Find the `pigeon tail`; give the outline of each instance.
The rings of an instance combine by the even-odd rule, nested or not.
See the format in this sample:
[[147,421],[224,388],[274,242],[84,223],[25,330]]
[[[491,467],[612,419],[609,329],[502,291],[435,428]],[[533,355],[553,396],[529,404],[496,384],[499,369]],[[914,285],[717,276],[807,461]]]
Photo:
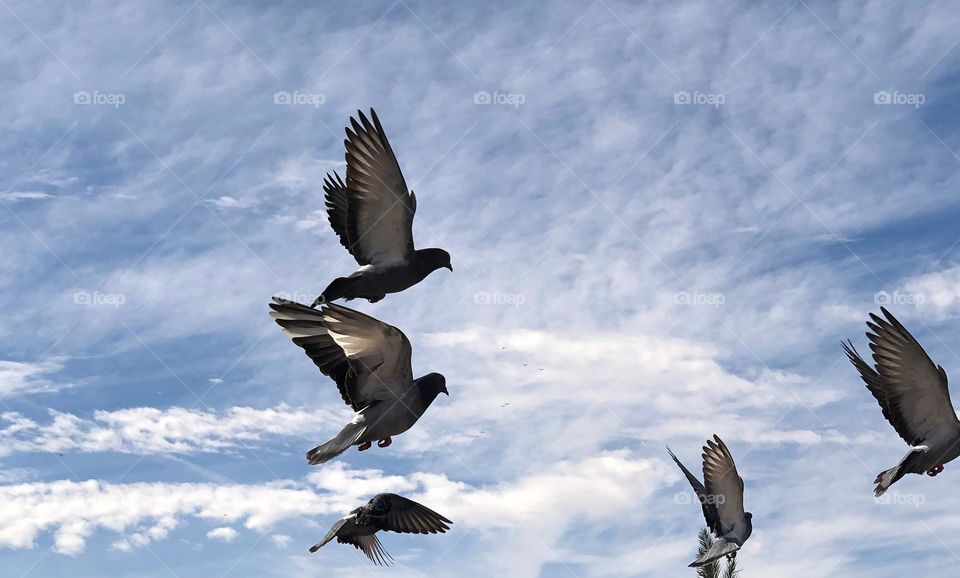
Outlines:
[[352,446],[355,445],[366,431],[366,427],[361,423],[351,422],[341,430],[341,432],[334,438],[321,445],[314,448],[306,454],[307,459],[310,465],[316,465],[324,463],[332,459],[341,454]]
[[325,304],[345,297],[348,301],[355,298],[360,280],[360,276],[352,277],[340,277],[333,280],[316,300],[313,305],[315,307],[319,304]]
[[715,561],[727,555],[740,549],[741,546],[735,542],[722,537],[715,540],[709,550],[700,555],[696,560],[688,565],[690,567],[700,567]]
[[897,465],[878,474],[874,482],[876,484],[875,493],[875,497],[880,497],[898,480],[911,471],[914,461],[928,451],[928,446],[922,445],[911,448],[911,449]]

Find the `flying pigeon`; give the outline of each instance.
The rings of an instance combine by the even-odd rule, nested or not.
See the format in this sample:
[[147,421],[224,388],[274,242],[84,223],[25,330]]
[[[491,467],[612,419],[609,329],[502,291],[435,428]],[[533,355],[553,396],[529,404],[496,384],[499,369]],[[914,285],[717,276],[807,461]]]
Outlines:
[[734,558],[737,552],[752,533],[752,513],[744,511],[743,500],[744,481],[738,474],[733,458],[723,441],[715,434],[712,440],[708,440],[703,448],[703,467],[704,483],[700,482],[678,459],[668,446],[668,453],[681,470],[693,488],[701,505],[708,526],[716,539],[712,547],[688,566],[698,567],[712,562],[724,556]]
[[453,523],[448,519],[418,503],[395,494],[382,493],[376,495],[365,505],[352,511],[349,515],[337,521],[320,542],[308,549],[312,554],[336,537],[338,543],[350,544],[361,551],[373,562],[378,565],[389,565],[393,559],[383,548],[376,534],[380,530],[402,533],[427,534],[445,533]]
[[884,416],[911,449],[896,466],[880,473],[875,480],[875,496],[879,497],[894,483],[908,473],[936,475],[943,471],[945,464],[960,456],[960,424],[950,399],[947,375],[943,368],[932,361],[919,343],[889,311],[881,307],[885,320],[872,313],[867,324],[872,332],[866,332],[875,366],[871,367],[858,353],[851,342],[843,343],[844,351],[879,404]]
[[336,278],[313,303],[313,307],[339,299],[365,298],[372,303],[383,299],[387,293],[400,292],[420,282],[432,272],[440,268],[452,269],[450,256],[445,250],[437,248],[415,250],[412,232],[413,219],[416,209],[416,196],[407,187],[396,158],[375,111],[371,109],[372,122],[358,110],[359,122],[351,117],[352,129],[346,128],[346,184],[335,171],[324,179],[325,203],[329,222],[342,244],[361,266],[349,276]]
[[400,330],[364,314],[336,304],[328,304],[319,310],[274,296],[270,314],[294,343],[302,348],[324,374],[334,380],[345,403],[356,412],[352,421],[333,439],[309,451],[306,456],[311,465],[325,463],[356,444],[361,452],[369,448],[375,440],[380,448],[390,446],[393,436],[401,434],[413,426],[440,393],[448,394],[443,374],[431,373],[413,380],[411,364],[412,349],[409,341]]

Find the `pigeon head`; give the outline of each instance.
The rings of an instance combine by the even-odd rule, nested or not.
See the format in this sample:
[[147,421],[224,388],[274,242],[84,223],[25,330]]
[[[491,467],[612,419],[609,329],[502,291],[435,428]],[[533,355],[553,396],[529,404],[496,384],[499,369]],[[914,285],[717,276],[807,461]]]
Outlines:
[[420,389],[421,395],[426,402],[430,403],[441,393],[449,395],[446,385],[445,378],[442,374],[436,373],[430,373],[418,379],[417,384]]
[[426,274],[440,268],[446,268],[453,272],[450,254],[445,250],[437,248],[429,248],[416,251],[418,257],[417,259],[420,266]]

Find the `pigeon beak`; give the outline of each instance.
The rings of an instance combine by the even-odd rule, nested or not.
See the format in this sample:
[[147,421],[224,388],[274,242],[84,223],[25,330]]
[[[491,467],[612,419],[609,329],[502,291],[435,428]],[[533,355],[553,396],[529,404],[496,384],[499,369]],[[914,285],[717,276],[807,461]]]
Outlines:
[[445,386],[441,391],[448,396],[449,396],[449,393]]
[[448,268],[452,273],[453,269],[452,264],[449,264],[445,267]]

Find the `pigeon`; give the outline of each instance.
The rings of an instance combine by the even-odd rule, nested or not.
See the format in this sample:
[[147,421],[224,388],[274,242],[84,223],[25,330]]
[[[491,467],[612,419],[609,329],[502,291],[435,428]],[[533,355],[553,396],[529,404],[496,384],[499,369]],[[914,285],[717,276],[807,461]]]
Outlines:
[[349,544],[360,550],[373,562],[378,565],[388,565],[394,560],[383,548],[376,534],[380,530],[402,533],[427,534],[445,533],[452,523],[449,519],[418,503],[398,495],[390,493],[382,493],[376,495],[365,505],[352,511],[349,515],[337,521],[320,542],[312,546],[309,550],[312,554],[336,537],[338,543]]
[[310,465],[323,464],[357,444],[360,451],[369,450],[374,440],[381,449],[390,446],[393,436],[401,434],[413,426],[440,393],[449,395],[444,376],[434,372],[413,380],[411,362],[412,349],[408,338],[398,329],[357,311],[334,304],[327,304],[320,310],[274,296],[270,314],[294,343],[302,348],[324,374],[335,381],[343,401],[356,412],[353,419],[337,436],[306,453]]
[[667,447],[668,454],[679,467],[693,488],[701,505],[708,526],[716,539],[712,547],[688,566],[699,567],[710,563],[724,556],[734,558],[737,552],[752,533],[752,513],[744,511],[743,500],[744,483],[738,473],[733,459],[725,443],[715,434],[712,440],[708,440],[703,448],[703,467],[704,483],[700,482],[678,459],[674,453]]
[[884,319],[872,313],[867,324],[872,332],[866,332],[875,366],[871,367],[860,355],[850,341],[842,344],[846,354],[881,407],[882,414],[911,449],[896,466],[879,473],[875,480],[875,497],[882,496],[890,486],[908,473],[920,474],[925,473],[932,477],[943,471],[945,464],[960,456],[960,423],[951,402],[946,371],[932,361],[919,343],[889,311],[881,307]]
[[418,283],[440,267],[453,270],[449,253],[439,248],[415,249],[412,233],[413,218],[416,210],[416,195],[408,190],[396,158],[375,111],[371,109],[372,122],[358,110],[359,122],[351,117],[352,129],[346,128],[346,184],[335,171],[324,179],[325,203],[330,224],[342,244],[358,262],[360,268],[348,276],[334,279],[314,302],[313,307],[339,299],[363,298],[373,303],[383,299],[386,294],[400,292]]

